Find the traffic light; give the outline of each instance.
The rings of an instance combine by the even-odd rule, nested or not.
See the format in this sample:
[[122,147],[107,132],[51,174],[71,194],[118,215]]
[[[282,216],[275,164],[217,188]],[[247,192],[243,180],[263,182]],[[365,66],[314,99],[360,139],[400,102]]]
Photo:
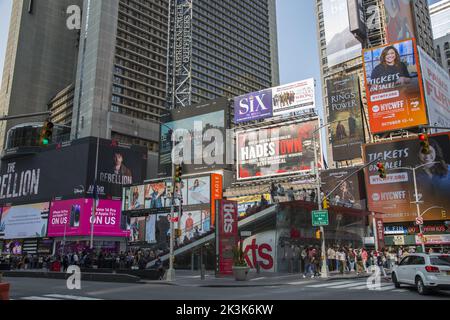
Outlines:
[[423,133],[419,135],[419,139],[421,142],[421,153],[426,154],[430,154],[430,149],[429,138],[427,134]]
[[319,240],[321,239],[321,233],[320,229],[318,229],[315,234],[316,239]]
[[379,175],[381,179],[386,179],[387,176],[385,167],[383,163],[379,162],[377,165]]
[[329,201],[326,196],[325,198],[324,196],[323,202],[323,206],[322,204],[323,209],[327,209],[325,210],[329,209],[330,206]]
[[51,121],[46,121],[44,124],[42,129],[41,132],[39,143],[42,146],[46,146],[50,144],[52,138],[54,125]]
[[183,167],[182,165],[179,165],[175,166],[175,172],[174,177],[175,183],[177,183],[181,182],[183,173]]

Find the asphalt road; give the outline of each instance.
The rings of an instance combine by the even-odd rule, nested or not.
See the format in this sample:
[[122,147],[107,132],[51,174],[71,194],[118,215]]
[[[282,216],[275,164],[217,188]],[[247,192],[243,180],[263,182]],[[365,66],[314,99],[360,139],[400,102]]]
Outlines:
[[88,282],[81,282],[81,290],[68,290],[64,280],[19,278],[5,278],[11,285],[10,299],[15,300],[143,300],[228,300],[232,301],[249,300],[427,300],[431,299],[444,300],[450,300],[450,292],[439,292],[429,296],[420,296],[414,289],[405,287],[398,289],[393,288],[392,284],[387,282],[381,284],[380,290],[368,290],[364,279],[358,279],[322,282],[310,280],[294,282],[285,285],[262,287],[228,287],[222,288],[190,286],[179,286],[159,284],[131,284]]

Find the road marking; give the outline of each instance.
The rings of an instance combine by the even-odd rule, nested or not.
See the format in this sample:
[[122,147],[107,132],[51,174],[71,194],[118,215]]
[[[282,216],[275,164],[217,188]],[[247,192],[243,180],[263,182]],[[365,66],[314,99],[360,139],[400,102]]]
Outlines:
[[28,297],[24,297],[19,299],[22,300],[40,300],[38,301],[43,300],[41,301],[46,300],[61,300],[63,299],[51,298],[41,297],[35,296],[32,296]]
[[316,281],[299,281],[295,282],[291,282],[287,283],[289,285],[303,285],[311,283],[313,283]]
[[340,281],[331,283],[330,282],[323,284],[307,286],[307,287],[312,288],[320,288],[324,287],[337,285],[344,284],[355,283],[352,281]]
[[266,277],[260,277],[258,278],[250,279],[250,281],[256,281],[264,279],[266,279]]
[[347,288],[361,286],[363,283],[364,282],[358,282],[354,283],[347,284],[335,286],[331,286],[328,288],[335,289]]
[[45,295],[45,297],[56,298],[66,299],[73,300],[87,300],[85,301],[94,300],[101,300],[101,299],[86,297],[78,296],[68,295],[52,294],[48,294],[50,295]]

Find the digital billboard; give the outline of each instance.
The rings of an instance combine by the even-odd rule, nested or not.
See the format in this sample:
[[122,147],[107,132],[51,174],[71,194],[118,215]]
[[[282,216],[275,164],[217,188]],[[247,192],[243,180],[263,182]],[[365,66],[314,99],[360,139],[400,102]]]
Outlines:
[[[51,203],[49,220],[48,233],[48,237],[79,236],[87,236],[91,234],[91,226],[93,205],[93,199],[77,199],[73,200],[55,201]],[[109,200],[100,200],[96,208],[93,231],[95,236],[126,237],[129,233],[129,228],[126,219],[123,219],[121,213],[121,201]]]
[[[122,186],[139,183],[144,181],[146,177],[147,159],[148,151],[146,147],[125,144],[115,141],[100,139],[99,142],[98,170],[97,183],[99,196],[122,197]],[[95,177],[95,171],[96,139],[92,139],[90,149],[90,163],[88,173],[88,177]],[[89,185],[87,192],[88,195],[92,195],[94,179],[88,181]]]
[[348,76],[327,80],[328,100],[329,118],[331,134],[333,157],[334,161],[338,161],[349,160],[361,157],[362,153],[361,146],[365,141],[363,125],[360,93],[359,84],[359,79],[357,75],[352,75]]
[[[366,204],[366,198],[364,184],[364,176],[362,171],[358,174],[356,174],[347,180],[335,191],[329,196],[330,203],[333,205],[365,210]],[[359,167],[353,167],[351,168],[344,168],[321,171],[320,175],[322,183],[322,189],[324,193],[328,195],[344,178],[346,178],[356,171],[360,169]]]
[[390,43],[399,41],[411,38],[415,38],[415,33],[413,13],[413,0],[384,0],[385,13],[386,19],[386,32],[387,42]]
[[416,44],[414,39],[407,40],[370,49],[364,50],[364,63],[369,120],[370,126],[372,133],[379,133],[409,128],[418,126],[428,124],[426,108],[424,100],[420,69]]
[[434,61],[422,48],[418,47],[423,83],[429,118],[429,123],[431,126],[442,127],[450,127],[450,77],[448,72]]
[[160,155],[158,177],[163,178],[171,177],[172,152],[176,158],[183,162],[183,175],[192,174],[217,170],[222,169],[226,167],[226,136],[225,132],[229,125],[228,114],[229,101],[226,99],[218,99],[204,104],[192,106],[188,108],[174,110],[169,114],[165,115],[163,119],[164,124],[161,126],[160,149]]
[[0,239],[16,239],[39,238],[43,238],[47,236],[47,227],[49,212],[49,203],[38,203],[36,204],[32,204],[19,206],[3,207],[0,217]]
[[323,14],[325,30],[326,47],[328,66],[329,67],[351,60],[361,55],[361,44],[350,31],[347,0],[323,0]]
[[[380,158],[387,170],[387,179],[380,179],[376,164],[371,165],[366,173],[366,184],[368,207],[370,211],[383,213],[383,221],[388,223],[393,222],[414,221],[417,216],[417,211],[415,203],[415,197],[413,171],[405,168],[415,168],[421,166],[416,172],[418,195],[420,203],[421,213],[432,207],[441,207],[448,211],[450,207],[450,137],[448,133],[430,136],[430,154],[424,154],[419,139],[402,139],[381,143],[364,145],[365,164]],[[429,210],[424,216],[424,220],[429,221],[442,220],[442,209]]]
[[[32,155],[10,158],[1,161],[0,174],[0,204],[11,204],[34,203],[59,199],[68,199],[92,196],[96,163],[97,138],[85,138],[46,147],[40,152]],[[109,140],[99,139],[98,176],[97,181],[99,198],[116,197],[122,197],[122,188],[124,184],[138,183],[144,180],[146,175],[146,163],[147,149],[139,146],[131,146],[114,143]]]
[[314,158],[314,149],[312,141],[312,135],[314,127],[318,125],[317,120],[306,121],[306,122],[287,124],[280,126],[269,127],[254,130],[237,132],[236,137],[237,141],[236,145],[237,153],[237,179],[242,180],[275,176],[311,171]]

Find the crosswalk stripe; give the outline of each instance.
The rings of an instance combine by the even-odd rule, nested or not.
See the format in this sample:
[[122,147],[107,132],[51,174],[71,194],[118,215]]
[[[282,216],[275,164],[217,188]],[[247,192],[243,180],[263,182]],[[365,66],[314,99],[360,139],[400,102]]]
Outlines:
[[32,296],[28,297],[24,297],[19,299],[22,300],[36,300],[40,301],[45,300],[63,300],[61,299],[54,298],[42,297],[35,296]]
[[52,294],[48,294],[50,295],[45,295],[45,297],[56,298],[66,299],[75,300],[102,300],[100,299],[92,298],[88,297],[76,296],[68,295]]
[[335,289],[347,288],[360,286],[364,283],[362,282],[356,282],[358,283],[343,284],[345,285],[332,286],[328,288]]
[[316,285],[307,286],[307,287],[314,288],[320,288],[329,286],[340,285],[352,283],[355,283],[352,281],[337,281],[339,282],[328,283]]
[[304,281],[290,282],[286,284],[291,285],[305,285],[310,283],[314,283],[316,281],[306,281],[302,280]]
[[260,277],[258,278],[250,279],[250,281],[256,281],[264,279],[266,279],[266,277]]

